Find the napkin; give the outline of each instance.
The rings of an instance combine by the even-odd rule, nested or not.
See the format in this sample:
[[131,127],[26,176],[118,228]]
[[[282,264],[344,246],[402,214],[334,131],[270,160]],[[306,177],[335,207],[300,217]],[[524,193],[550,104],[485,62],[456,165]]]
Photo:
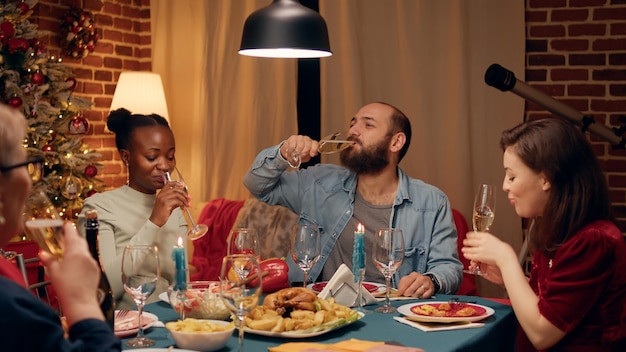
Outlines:
[[[327,299],[331,297],[334,297],[336,303],[351,307],[358,306],[357,297],[357,292],[358,283],[354,283],[354,277],[352,271],[344,264],[342,264],[328,282],[324,288],[318,295],[321,299]],[[376,298],[364,288],[362,290],[362,297],[363,305],[371,304],[377,302]]]
[[268,348],[269,352],[354,352],[424,352],[424,350],[419,348],[400,346],[378,342],[356,339],[352,339],[346,340],[331,344],[326,344],[310,342],[289,342],[281,344],[282,345]]
[[350,339],[348,340],[342,341],[332,344],[327,344],[311,342],[289,342],[276,346],[267,348],[271,352],[293,352],[316,351],[331,351],[354,352],[365,352],[370,348],[385,344],[382,342],[377,342],[355,339]]
[[461,322],[457,323],[431,323],[412,321],[407,319],[403,317],[394,317],[394,321],[395,320],[399,322],[421,330],[425,332],[452,330],[474,328],[484,327],[484,323]]

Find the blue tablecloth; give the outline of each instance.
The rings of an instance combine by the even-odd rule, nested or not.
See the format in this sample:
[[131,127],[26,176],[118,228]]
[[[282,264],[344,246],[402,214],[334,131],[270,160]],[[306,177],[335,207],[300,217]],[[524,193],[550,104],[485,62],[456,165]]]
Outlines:
[[[407,346],[419,347],[429,352],[471,351],[492,352],[514,351],[516,320],[511,307],[492,301],[478,297],[472,297],[441,295],[437,295],[437,300],[447,300],[452,297],[460,297],[495,309],[495,314],[484,321],[486,326],[479,328],[445,331],[425,332],[397,322],[392,318],[400,314],[385,314],[375,313],[369,314],[359,321],[334,331],[319,336],[300,340],[327,343],[333,343],[352,338],[373,341],[395,341]],[[275,346],[289,341],[285,339],[268,337],[246,333],[244,344],[246,351],[259,352],[267,351],[269,347]],[[145,306],[145,311],[156,314],[163,323],[179,319],[177,314],[166,302],[157,302]],[[151,328],[146,331],[146,336],[154,339],[157,343],[155,347],[168,347],[175,344],[169,333],[165,328]],[[236,331],[222,351],[237,351],[237,336]],[[420,302],[416,301],[396,301],[391,303],[397,307],[409,303]],[[367,306],[372,311],[376,306]]]

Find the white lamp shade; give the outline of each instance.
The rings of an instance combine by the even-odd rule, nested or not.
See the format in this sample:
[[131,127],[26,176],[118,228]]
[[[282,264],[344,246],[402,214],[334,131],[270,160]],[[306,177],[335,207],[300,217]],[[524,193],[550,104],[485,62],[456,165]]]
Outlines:
[[169,117],[164,90],[161,78],[159,74],[153,72],[139,71],[128,71],[121,73],[116,87],[110,109],[110,111],[116,110],[120,108],[124,108],[128,110],[133,114],[142,114],[146,115],[153,114],[157,114],[165,118],[169,123]]

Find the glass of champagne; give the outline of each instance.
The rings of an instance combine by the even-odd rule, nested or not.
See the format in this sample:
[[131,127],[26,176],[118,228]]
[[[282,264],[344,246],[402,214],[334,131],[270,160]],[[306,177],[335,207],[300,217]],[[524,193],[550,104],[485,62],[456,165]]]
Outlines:
[[[186,206],[182,210],[186,220],[188,224],[189,229],[187,235],[190,240],[196,240],[204,236],[208,231],[208,226],[205,224],[197,224],[194,220],[192,215],[190,211]],[[188,188],[181,174],[176,167],[172,172],[165,172],[166,184],[175,187],[183,189],[188,194]]]
[[329,154],[339,152],[355,144],[355,142],[349,139],[349,135],[347,131],[340,131],[328,135],[322,138],[318,143],[318,152],[322,154]]
[[293,260],[301,269],[304,273],[303,286],[306,287],[308,283],[308,274],[313,265],[316,263],[321,253],[321,238],[318,226],[314,224],[297,224],[292,227],[290,253]]
[[[474,231],[488,232],[495,219],[495,186],[488,184],[481,184],[475,198],[473,210],[472,222]],[[463,272],[476,275],[486,275],[480,269],[479,263],[471,262],[470,264],[470,268]]]
[[136,337],[126,342],[126,346],[136,348],[149,347],[154,345],[155,341],[144,336],[142,316],[143,308],[146,300],[156,289],[160,273],[158,250],[154,245],[128,245],[124,248],[121,268],[123,285],[126,292],[132,297],[136,304],[138,309],[138,332]]
[[404,240],[402,230],[395,228],[378,229],[374,237],[373,246],[373,260],[375,265],[385,278],[386,287],[385,302],[383,306],[375,309],[376,312],[385,313],[393,313],[398,310],[390,304],[390,294],[391,278],[402,264],[404,257]]
[[51,254],[57,258],[63,257],[63,248],[62,246],[64,233],[63,228],[64,220],[61,218],[52,202],[43,191],[37,190],[33,190],[29,195],[26,201],[23,214],[26,232],[31,239],[36,242],[39,248]]
[[[224,257],[222,262],[220,280],[220,295],[226,307],[237,317],[238,331],[238,351],[243,352],[244,324],[244,318],[253,308],[257,306],[262,292],[261,277],[261,272],[259,264],[255,256],[247,254],[232,254]],[[246,272],[246,275],[242,279],[240,275],[228,275],[232,272],[239,273]]]
[[[322,138],[318,143],[318,153],[323,154],[329,154],[339,152],[355,144],[355,142],[349,139],[349,135],[347,131],[338,131],[330,134]],[[292,168],[299,168],[301,164],[300,156],[300,152],[296,150],[288,150],[288,155],[287,160],[289,164]]]

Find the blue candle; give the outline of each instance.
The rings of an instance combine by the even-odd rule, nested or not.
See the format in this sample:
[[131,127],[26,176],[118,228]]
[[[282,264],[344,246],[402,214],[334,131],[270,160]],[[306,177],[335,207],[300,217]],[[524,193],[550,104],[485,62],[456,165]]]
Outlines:
[[186,273],[186,269],[187,265],[186,260],[185,250],[182,237],[179,236],[177,246],[175,246],[172,252],[172,258],[175,263],[175,279],[174,290],[185,290],[187,287]]
[[358,282],[358,280],[361,274],[361,270],[365,269],[365,263],[364,240],[364,232],[365,230],[363,224],[359,223],[355,232],[353,251],[353,268],[354,282]]

